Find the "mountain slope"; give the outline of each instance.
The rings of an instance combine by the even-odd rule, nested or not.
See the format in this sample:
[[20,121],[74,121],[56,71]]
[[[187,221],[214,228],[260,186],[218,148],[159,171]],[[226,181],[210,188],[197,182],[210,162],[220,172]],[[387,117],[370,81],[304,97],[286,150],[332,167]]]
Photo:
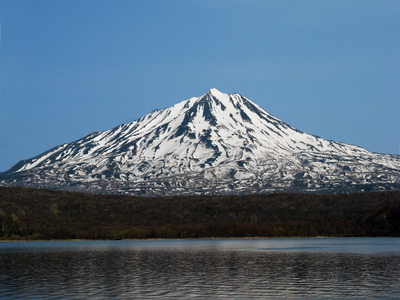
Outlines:
[[299,131],[271,115],[245,97],[238,94],[224,94],[212,88],[208,93],[179,103],[169,108],[155,111],[129,124],[121,125],[110,130],[93,133],[77,141],[56,147],[36,157],[19,163],[0,176],[1,185],[16,185],[96,192],[121,193],[154,196],[158,195],[195,194],[260,193],[282,191],[319,192],[352,192],[364,190],[400,189],[400,156],[372,153],[360,147],[330,141]]

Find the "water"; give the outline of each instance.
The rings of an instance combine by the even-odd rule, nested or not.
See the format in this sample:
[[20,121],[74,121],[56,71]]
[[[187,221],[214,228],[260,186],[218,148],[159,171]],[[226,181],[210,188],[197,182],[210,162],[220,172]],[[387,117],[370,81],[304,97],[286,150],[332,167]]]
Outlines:
[[346,298],[398,298],[400,294],[400,238],[289,238],[283,239],[191,240],[115,241],[0,242],[0,299],[87,299],[178,298]]

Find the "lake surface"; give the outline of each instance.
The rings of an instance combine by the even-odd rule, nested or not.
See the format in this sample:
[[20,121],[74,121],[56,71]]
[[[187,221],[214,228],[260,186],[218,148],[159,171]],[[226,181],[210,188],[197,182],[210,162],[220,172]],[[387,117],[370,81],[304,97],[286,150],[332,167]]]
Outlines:
[[87,299],[178,298],[334,298],[398,298],[400,294],[400,238],[285,238],[281,239],[181,240],[125,241],[60,241],[38,242],[0,242],[0,299]]

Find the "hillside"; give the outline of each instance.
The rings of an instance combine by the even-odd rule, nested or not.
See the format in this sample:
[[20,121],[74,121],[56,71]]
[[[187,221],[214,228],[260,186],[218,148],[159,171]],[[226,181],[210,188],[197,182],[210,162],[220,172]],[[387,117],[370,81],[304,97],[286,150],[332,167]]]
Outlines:
[[10,188],[0,187],[0,239],[117,239],[140,238],[192,238],[215,237],[270,237],[293,236],[400,236],[400,192],[386,192],[337,195],[294,194],[287,193],[277,194],[208,196],[162,197],[149,198],[117,195],[101,195],[14,187]]

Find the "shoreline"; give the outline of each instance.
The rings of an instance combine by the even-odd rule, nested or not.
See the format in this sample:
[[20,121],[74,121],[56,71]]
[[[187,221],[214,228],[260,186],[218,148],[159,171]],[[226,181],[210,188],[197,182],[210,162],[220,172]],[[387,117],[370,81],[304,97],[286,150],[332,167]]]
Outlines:
[[293,236],[291,237],[213,237],[191,238],[160,238],[138,239],[65,239],[35,240],[31,240],[27,239],[21,240],[0,240],[0,243],[25,242],[75,242],[106,241],[158,241],[177,240],[175,241],[194,240],[248,240],[271,239],[315,239],[338,238],[400,238],[396,236]]

